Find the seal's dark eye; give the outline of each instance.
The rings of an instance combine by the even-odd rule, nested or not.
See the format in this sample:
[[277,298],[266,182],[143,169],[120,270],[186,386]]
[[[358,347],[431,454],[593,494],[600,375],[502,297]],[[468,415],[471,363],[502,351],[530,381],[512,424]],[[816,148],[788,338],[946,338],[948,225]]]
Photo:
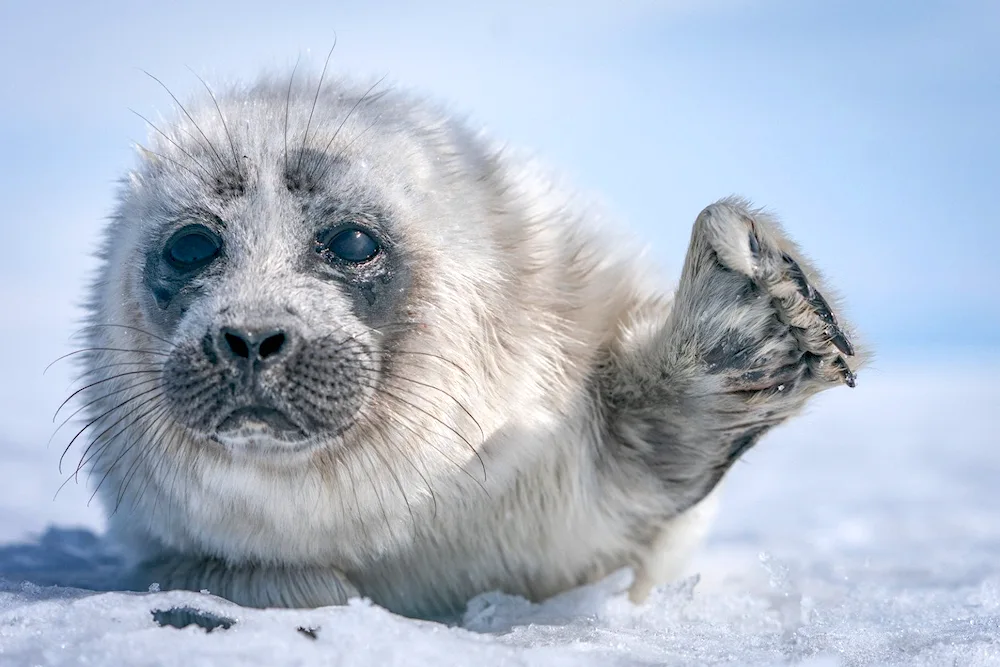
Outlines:
[[323,235],[318,240],[320,253],[329,254],[343,261],[354,263],[360,263],[370,260],[380,252],[381,248],[377,241],[370,235],[358,228],[351,228]]
[[165,255],[168,262],[174,267],[180,270],[191,270],[202,267],[210,263],[217,257],[221,250],[221,241],[216,234],[203,225],[191,225],[180,230],[171,237],[166,246]]

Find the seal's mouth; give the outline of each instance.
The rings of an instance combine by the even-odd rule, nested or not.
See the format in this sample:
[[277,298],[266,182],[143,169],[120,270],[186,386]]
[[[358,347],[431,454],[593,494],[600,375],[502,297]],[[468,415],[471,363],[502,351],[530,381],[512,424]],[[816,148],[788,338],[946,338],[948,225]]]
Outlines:
[[296,441],[305,438],[307,434],[286,415],[282,411],[266,406],[252,405],[238,408],[229,413],[218,426],[216,430],[219,436],[227,439],[253,437],[269,437],[277,440]]

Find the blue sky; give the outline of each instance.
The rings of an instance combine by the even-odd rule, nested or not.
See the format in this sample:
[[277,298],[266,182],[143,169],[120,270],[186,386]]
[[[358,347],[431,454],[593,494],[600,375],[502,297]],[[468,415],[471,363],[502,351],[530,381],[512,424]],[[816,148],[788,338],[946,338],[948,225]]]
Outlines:
[[594,2],[424,2],[303,2],[243,1],[113,2],[5,2],[0,7],[0,238],[7,260],[0,265],[0,344],[7,356],[0,391],[0,442],[43,441],[51,432],[48,419],[71,380],[65,364],[42,376],[41,369],[66,348],[98,230],[111,207],[114,181],[132,161],[130,140],[145,138],[146,130],[128,107],[147,114],[169,113],[170,99],[137,68],[150,70],[183,96],[201,91],[188,65],[216,86],[264,67],[289,67],[299,55],[317,69],[336,32],[339,39],[333,66],[339,71],[379,75],[442,100],[511,143],[531,149],[590,193],[597,193],[650,248],[671,278],[680,266],[693,218],[704,204],[736,191],[774,209],[847,300],[849,313],[884,359],[1000,352],[1000,221],[993,199],[1000,187],[1000,4],[992,0],[858,1],[646,0]]

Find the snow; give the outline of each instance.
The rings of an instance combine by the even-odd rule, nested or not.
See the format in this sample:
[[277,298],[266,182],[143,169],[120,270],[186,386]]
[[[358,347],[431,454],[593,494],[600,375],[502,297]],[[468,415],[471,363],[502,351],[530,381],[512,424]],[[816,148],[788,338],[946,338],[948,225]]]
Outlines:
[[[17,449],[19,482],[0,491],[0,527],[10,519],[41,533],[0,544],[0,665],[367,665],[810,665],[999,665],[1000,661],[1000,395],[996,381],[1000,361],[958,364],[891,365],[862,374],[857,390],[834,390],[820,397],[805,415],[768,435],[728,478],[719,522],[687,578],[656,590],[646,605],[632,605],[621,593],[632,576],[627,570],[540,604],[493,592],[473,599],[460,623],[450,626],[401,618],[362,600],[346,607],[309,610],[250,610],[198,592],[96,593],[51,583],[96,586],[118,563],[114,548],[88,529],[55,528],[64,521],[48,504],[26,515],[21,489],[51,481],[50,454],[32,460]],[[235,622],[230,628],[160,627],[152,613],[186,607]],[[159,616],[184,619],[184,610]]]

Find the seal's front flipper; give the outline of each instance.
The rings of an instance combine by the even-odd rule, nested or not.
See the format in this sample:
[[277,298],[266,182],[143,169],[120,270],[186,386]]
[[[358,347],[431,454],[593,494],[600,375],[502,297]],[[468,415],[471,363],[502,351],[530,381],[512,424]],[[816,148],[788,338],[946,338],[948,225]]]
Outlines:
[[670,312],[664,321],[635,319],[609,364],[602,388],[609,408],[609,425],[631,456],[638,456],[659,478],[677,513],[687,510],[709,494],[733,463],[760,439],[766,431],[797,413],[811,395],[841,384],[853,386],[863,357],[848,326],[842,321],[818,275],[772,218],[736,199],[727,199],[705,208],[695,222],[683,272]]
[[697,218],[673,314],[673,333],[679,344],[690,344],[703,361],[706,372],[723,376],[725,389],[747,393],[746,399],[764,403],[772,393],[781,393],[786,403],[840,383],[853,387],[862,356],[856,351],[852,335],[836,314],[818,273],[806,262],[794,244],[784,236],[774,219],[733,198],[707,207]]

